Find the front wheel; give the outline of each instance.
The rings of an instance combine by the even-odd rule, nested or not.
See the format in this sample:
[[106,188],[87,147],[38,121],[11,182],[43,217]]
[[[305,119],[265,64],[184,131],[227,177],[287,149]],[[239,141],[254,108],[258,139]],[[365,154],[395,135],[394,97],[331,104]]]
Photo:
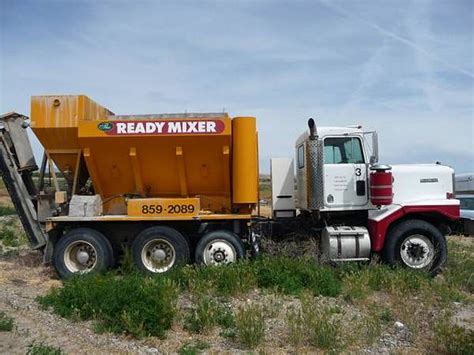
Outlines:
[[441,270],[447,259],[447,246],[446,239],[436,227],[426,221],[420,220],[407,220],[398,224],[388,233],[382,255],[384,260],[391,265],[401,265],[408,268],[428,272],[432,275],[436,275]]

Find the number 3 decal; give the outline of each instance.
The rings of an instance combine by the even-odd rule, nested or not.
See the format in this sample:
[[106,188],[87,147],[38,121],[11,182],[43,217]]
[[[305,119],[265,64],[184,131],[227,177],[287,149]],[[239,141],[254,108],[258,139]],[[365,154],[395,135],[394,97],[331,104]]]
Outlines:
[[358,177],[360,177],[362,174],[361,168],[356,168],[355,171],[355,175]]

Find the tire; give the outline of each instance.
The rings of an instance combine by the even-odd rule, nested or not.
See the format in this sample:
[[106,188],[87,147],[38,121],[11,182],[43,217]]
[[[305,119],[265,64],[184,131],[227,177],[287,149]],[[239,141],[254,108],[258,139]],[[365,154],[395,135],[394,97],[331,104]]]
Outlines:
[[190,262],[190,252],[189,245],[185,237],[179,232],[173,228],[162,226],[154,226],[146,229],[139,234],[132,244],[132,253],[135,264],[142,271],[155,274],[165,272],[177,266],[186,264]]
[[65,235],[59,239],[54,247],[53,256],[53,263],[58,273],[61,278],[68,278],[76,274],[84,274],[94,272],[101,272],[106,270],[114,264],[114,255],[112,247],[108,239],[101,233],[93,229],[87,228],[78,228],[70,231]]
[[195,254],[195,259],[198,264],[211,265],[219,265],[233,263],[245,256],[245,251],[241,239],[235,234],[229,231],[223,230],[218,231],[214,231],[206,234],[201,238],[196,247]]
[[440,272],[447,259],[447,245],[445,237],[442,234],[435,226],[425,221],[412,219],[400,222],[391,229],[387,235],[382,255],[383,260],[389,264],[394,266],[399,265],[409,268],[427,272],[433,276]]

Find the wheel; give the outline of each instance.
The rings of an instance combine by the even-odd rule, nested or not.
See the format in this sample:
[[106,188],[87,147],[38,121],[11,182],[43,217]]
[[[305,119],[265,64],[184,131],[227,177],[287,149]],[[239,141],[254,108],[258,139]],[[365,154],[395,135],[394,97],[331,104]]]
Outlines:
[[239,237],[235,234],[228,231],[222,230],[208,233],[203,236],[198,243],[195,252],[196,263],[208,265],[219,265],[232,263],[243,257],[245,253],[243,245]]
[[175,229],[163,226],[157,226],[146,229],[139,234],[132,244],[132,253],[135,263],[140,270],[152,273],[163,273],[178,265],[187,264],[190,260],[190,254],[188,242],[184,236]]
[[113,250],[111,245],[107,238],[101,233],[93,229],[87,228],[78,228],[70,231],[58,240],[54,248],[53,255],[53,263],[57,271],[61,278],[68,278],[75,274],[84,274],[92,272],[99,272],[104,271],[112,266],[114,262]]
[[447,245],[446,240],[439,230],[431,224],[422,220],[407,220],[398,224],[388,233],[382,255],[384,260],[391,265],[401,265],[409,268],[428,272],[433,275],[437,274],[445,263],[447,258]]

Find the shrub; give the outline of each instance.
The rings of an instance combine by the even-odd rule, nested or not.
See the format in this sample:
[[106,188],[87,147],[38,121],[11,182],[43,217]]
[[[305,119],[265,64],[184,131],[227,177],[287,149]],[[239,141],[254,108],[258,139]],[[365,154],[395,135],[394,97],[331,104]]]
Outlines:
[[13,318],[9,316],[2,311],[1,313],[0,311],[0,331],[4,332],[11,331],[12,331],[14,326],[14,322]]
[[16,210],[13,208],[8,206],[0,205],[0,216],[5,216],[14,215],[16,214]]
[[252,305],[247,306],[239,309],[236,315],[236,334],[239,341],[244,345],[249,348],[253,348],[257,346],[263,340],[265,332],[265,325],[264,314],[262,308],[258,306]]
[[285,294],[299,294],[305,289],[309,289],[316,295],[320,295],[333,297],[338,295],[341,289],[341,285],[333,270],[327,267],[318,266],[312,259],[292,259],[280,257],[273,258],[262,258],[254,263],[258,286],[262,288],[273,288]]
[[26,354],[29,355],[60,355],[64,354],[62,350],[58,347],[58,348],[41,343],[37,344],[33,343],[28,346],[28,348]]
[[235,327],[235,317],[234,313],[230,307],[228,306],[220,305],[217,309],[217,324],[224,328],[225,329],[230,329]]
[[15,232],[13,230],[9,229],[5,229],[1,231],[0,232],[0,239],[2,242],[4,246],[11,247],[17,247],[21,244],[20,243],[19,239],[15,236]]
[[216,323],[217,303],[207,296],[199,297],[196,303],[196,307],[192,309],[190,313],[185,316],[184,323],[184,328],[193,332],[199,333],[207,331],[214,327]]
[[213,293],[224,296],[231,296],[241,294],[257,287],[268,289],[275,289],[285,294],[298,294],[307,289],[311,290],[315,295],[321,295],[333,297],[339,295],[341,288],[341,283],[333,269],[319,266],[312,260],[296,259],[281,257],[273,257],[271,258],[263,258],[253,261],[248,260],[233,264],[219,267],[190,266],[175,270],[167,276],[177,282],[182,289],[186,289],[196,293]]
[[109,331],[117,333],[126,332],[136,337],[151,336],[163,337],[165,333],[171,326],[176,313],[176,307],[177,293],[176,288],[172,282],[165,278],[149,278],[138,275],[128,275],[122,278],[118,278],[111,274],[91,275],[79,276],[66,281],[63,288],[53,289],[47,296],[39,297],[40,304],[44,307],[52,307],[55,312],[64,317],[85,320],[92,319],[98,322],[96,330]]
[[394,320],[394,318],[392,312],[389,308],[382,308],[382,309],[379,313],[379,317],[382,322],[387,323],[388,323]]
[[314,299],[305,296],[302,300],[302,309],[305,326],[308,331],[309,341],[312,345],[325,350],[333,350],[342,345],[340,344],[341,332],[341,322],[333,316],[334,312],[332,308],[319,305],[316,304]]
[[308,343],[320,349],[328,351],[336,351],[342,347],[341,342],[342,328],[340,320],[337,315],[343,312],[341,308],[337,306],[325,306],[319,303],[310,293],[306,292],[300,297],[301,307],[297,307],[289,308],[286,315],[286,320],[289,332],[288,337],[288,341],[294,346],[299,347],[300,345]]
[[237,295],[248,291],[256,286],[250,261],[244,261],[238,263],[222,266],[203,266],[197,265],[180,268],[172,271],[168,276],[179,284],[181,288],[196,293],[213,293],[224,296],[228,296]]
[[195,307],[184,318],[184,328],[196,333],[202,333],[210,330],[218,324],[224,328],[232,328],[235,324],[234,313],[227,307],[218,303],[206,295],[198,295]]
[[136,265],[133,260],[133,256],[130,248],[124,246],[123,248],[122,246],[122,253],[120,257],[120,266],[117,271],[118,274],[127,275],[129,275],[139,273],[139,271]]
[[27,243],[26,235],[22,229],[18,230],[16,227],[16,218],[8,218],[0,223],[0,241],[3,246],[16,248]]
[[404,268],[394,268],[384,265],[349,265],[347,266],[342,266],[338,272],[343,284],[343,293],[345,298],[349,300],[366,298],[370,292],[377,291],[384,291],[390,294],[405,294],[420,290],[424,286],[429,286],[431,281],[428,275],[422,272],[418,272]]

